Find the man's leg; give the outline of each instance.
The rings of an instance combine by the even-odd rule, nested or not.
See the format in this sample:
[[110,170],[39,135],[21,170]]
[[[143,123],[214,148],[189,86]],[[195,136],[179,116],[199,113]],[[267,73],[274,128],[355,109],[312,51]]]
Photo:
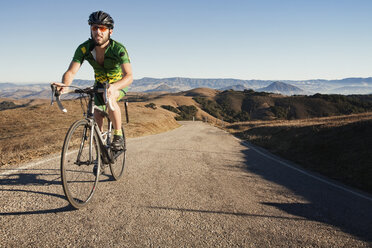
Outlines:
[[119,106],[117,100],[119,96],[119,91],[116,91],[110,98],[111,103],[114,108],[114,111],[113,111],[109,109],[108,113],[111,120],[113,124],[114,132],[114,138],[112,144],[113,147],[118,150],[123,149],[124,142],[123,137],[123,135],[121,127],[122,124],[121,119],[121,111]]
[[[101,132],[103,132],[103,128],[104,116],[98,110],[94,110],[94,118]],[[99,93],[96,93],[94,97],[94,101],[96,106],[103,110],[105,109],[104,104],[103,94]]]
[[100,111],[94,111],[94,118],[101,132],[103,132],[103,119],[104,119],[102,115],[98,112]]
[[116,91],[110,98],[111,103],[114,108],[114,111],[110,110],[108,111],[111,122],[112,121],[114,129],[117,130],[121,130],[121,126],[122,122],[121,117],[121,111],[117,101],[116,100],[118,99],[119,95],[119,91]]

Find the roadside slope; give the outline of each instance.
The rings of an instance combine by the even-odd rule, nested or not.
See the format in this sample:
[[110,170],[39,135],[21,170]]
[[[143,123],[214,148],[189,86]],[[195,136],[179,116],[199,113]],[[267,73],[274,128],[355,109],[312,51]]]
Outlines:
[[299,164],[303,167],[367,192],[372,193],[372,169],[371,165],[372,157],[372,113],[364,113],[351,115],[332,117],[288,121],[284,120],[280,121],[258,121],[235,123],[226,126],[226,129],[239,137],[271,151],[272,152],[282,157]]
[[[43,157],[52,153],[60,153],[66,133],[73,122],[83,118],[83,112],[78,100],[63,102],[68,112],[63,114],[58,108],[56,104],[51,107],[47,100],[42,103],[25,107],[0,111],[0,122],[2,126],[2,130],[0,134],[0,166],[30,161],[30,160]],[[127,137],[135,137],[163,132],[180,126],[174,119],[174,114],[161,108],[154,110],[155,109],[146,108],[144,103],[129,103],[129,115],[130,121],[127,125],[125,121],[124,107],[121,108],[123,121]]]

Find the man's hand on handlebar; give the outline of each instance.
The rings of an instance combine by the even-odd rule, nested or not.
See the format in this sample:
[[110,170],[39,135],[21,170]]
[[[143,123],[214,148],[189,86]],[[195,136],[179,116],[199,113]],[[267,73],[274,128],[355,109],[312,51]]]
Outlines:
[[57,86],[57,89],[60,93],[61,95],[66,87],[66,85],[62,83],[56,82],[52,82],[51,85],[53,85]]
[[110,98],[111,96],[115,96],[117,90],[118,92],[118,89],[117,89],[115,84],[109,84],[108,86],[107,93],[107,97]]

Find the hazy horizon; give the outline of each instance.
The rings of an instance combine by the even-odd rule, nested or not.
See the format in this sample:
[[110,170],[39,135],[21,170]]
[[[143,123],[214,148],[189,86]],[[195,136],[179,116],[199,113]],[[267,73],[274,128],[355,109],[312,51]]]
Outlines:
[[[232,80],[253,81],[257,80],[258,81],[270,81],[274,82],[279,81],[285,81],[304,82],[306,81],[317,80],[334,81],[347,79],[358,78],[368,79],[372,78],[372,76],[368,77],[354,77],[340,78],[330,79],[316,78],[299,80],[287,79],[250,79],[230,78],[208,78],[180,77],[174,76],[176,77],[163,77],[165,78],[149,77],[136,78],[133,80],[140,80],[146,78],[162,79],[177,78],[197,79],[208,80],[227,80],[231,79]],[[47,84],[51,82],[5,82],[0,81],[0,84],[10,83],[15,84]],[[93,81],[95,80],[93,79],[88,79],[76,78],[73,80]]]

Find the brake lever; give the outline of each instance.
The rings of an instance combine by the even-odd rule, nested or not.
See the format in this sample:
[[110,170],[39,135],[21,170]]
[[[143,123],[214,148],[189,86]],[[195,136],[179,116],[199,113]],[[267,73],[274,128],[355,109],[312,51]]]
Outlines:
[[59,94],[56,98],[56,99],[58,106],[62,112],[67,113],[67,109],[65,109],[60,101],[59,96]]
[[66,113],[67,111],[67,109],[65,109],[60,101],[60,98],[61,92],[56,89],[58,88],[54,85],[51,85],[52,91],[52,96],[51,105],[53,105],[54,99],[55,96],[56,100],[58,106],[62,112]]

